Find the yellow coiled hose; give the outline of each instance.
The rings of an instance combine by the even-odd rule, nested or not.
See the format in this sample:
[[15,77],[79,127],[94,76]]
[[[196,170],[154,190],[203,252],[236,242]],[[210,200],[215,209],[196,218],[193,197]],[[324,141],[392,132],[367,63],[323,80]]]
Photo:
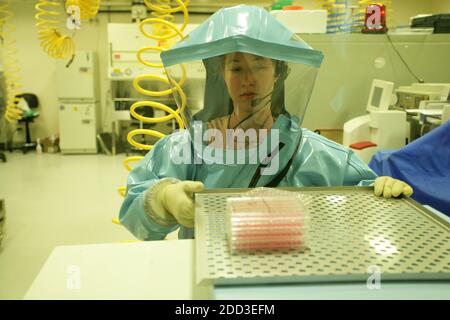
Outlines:
[[[186,69],[182,66],[180,82],[171,81],[157,74],[148,74],[140,75],[134,79],[133,84],[135,90],[144,95],[151,97],[159,97],[172,95],[175,91],[181,99],[181,107],[175,111],[167,105],[154,101],[149,100],[137,102],[132,105],[130,109],[130,113],[132,117],[144,123],[160,123],[175,119],[181,130],[185,128],[184,123],[180,116],[181,113],[186,106],[187,99],[182,87],[186,79]],[[182,39],[185,37],[183,32],[188,22],[188,13],[187,6],[190,0],[175,0],[179,6],[172,8],[169,0],[152,1],[144,0],[147,7],[152,11],[152,15],[156,18],[149,18],[142,21],[139,25],[140,32],[149,38],[158,41],[158,46],[148,46],[141,49],[137,52],[137,58],[139,62],[146,66],[153,68],[163,68],[162,63],[156,63],[147,61],[141,56],[146,52],[156,51],[161,52],[168,48],[170,40],[177,37]],[[155,130],[145,129],[137,129],[129,132],[127,136],[128,143],[136,147],[145,150],[149,150],[154,146],[140,143],[134,140],[135,135],[146,135],[158,138],[164,137],[164,134]],[[139,83],[146,80],[155,80],[173,88],[160,91],[153,91],[144,89]],[[136,110],[144,107],[150,107],[165,111],[168,115],[161,117],[146,117],[139,114]],[[174,19],[172,13],[183,11],[183,22],[181,27],[179,28],[173,23]],[[124,159],[124,166],[130,172],[132,168],[129,162],[136,162],[141,160],[143,156],[137,156]],[[120,195],[124,196],[127,188],[123,186],[118,189]],[[144,28],[148,25],[152,25],[152,33],[148,33]],[[118,219],[114,217],[113,222],[120,224]]]
[[73,56],[75,51],[75,45],[71,36],[62,34],[60,30],[66,20],[66,14],[64,11],[64,3],[60,1],[39,0],[35,7],[38,12],[35,16],[37,21],[36,26],[38,30],[38,38],[44,51],[51,57],[64,59]]
[[69,0],[65,1],[47,0],[39,0],[35,7],[38,12],[35,16],[37,21],[36,26],[38,30],[38,38],[41,44],[41,46],[48,55],[54,58],[67,59],[65,58],[74,57],[75,49],[75,44],[71,36],[63,34],[61,30],[66,24],[68,15],[65,10],[67,8],[71,6],[77,6],[79,9],[79,18],[82,19],[92,18],[97,14],[101,0]]
[[5,117],[7,121],[13,123],[16,121],[21,119],[23,111],[17,107],[18,99],[16,96],[21,93],[21,86],[20,81],[21,79],[19,75],[20,69],[18,59],[18,51],[15,46],[16,42],[15,38],[12,35],[16,28],[10,22],[14,14],[9,10],[10,0],[2,0],[0,3],[0,34],[3,47],[3,55],[4,71],[6,91],[6,106]]

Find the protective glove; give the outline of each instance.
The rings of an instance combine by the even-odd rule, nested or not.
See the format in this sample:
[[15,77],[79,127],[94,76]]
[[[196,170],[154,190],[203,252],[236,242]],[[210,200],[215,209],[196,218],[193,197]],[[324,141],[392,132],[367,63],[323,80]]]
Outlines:
[[374,185],[374,192],[376,196],[382,196],[385,198],[398,197],[402,195],[409,197],[413,193],[413,189],[406,183],[400,180],[387,176],[382,176],[377,178],[376,179]]
[[202,191],[204,187],[203,182],[187,181],[182,181],[171,184],[168,184],[163,188],[159,194],[159,200],[165,209],[181,224],[186,227],[190,228],[194,228],[194,210],[193,193]]

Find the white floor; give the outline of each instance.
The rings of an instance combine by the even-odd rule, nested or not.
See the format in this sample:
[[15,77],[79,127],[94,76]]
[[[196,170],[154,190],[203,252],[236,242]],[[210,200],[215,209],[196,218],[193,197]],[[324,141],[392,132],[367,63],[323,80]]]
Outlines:
[[24,155],[20,152],[7,153],[8,163],[0,162],[0,198],[5,199],[6,216],[5,235],[0,250],[0,299],[22,299],[35,277],[55,246],[118,242],[136,239],[123,227],[112,223],[112,218],[117,216],[122,200],[117,191],[118,187],[126,183],[127,172],[122,163],[125,156],[41,154],[31,153]]

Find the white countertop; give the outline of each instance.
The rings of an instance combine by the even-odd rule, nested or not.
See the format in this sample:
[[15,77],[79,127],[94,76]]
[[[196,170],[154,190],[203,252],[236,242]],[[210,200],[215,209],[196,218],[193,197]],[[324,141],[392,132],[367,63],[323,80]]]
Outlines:
[[194,285],[194,240],[168,240],[160,241],[67,246],[55,247],[48,259],[25,296],[25,299],[204,299],[208,298],[208,288],[202,288]]
[[[450,299],[450,281],[422,281],[384,282],[381,276],[381,290],[369,290],[365,283],[311,283],[262,286],[223,286],[214,288],[196,286],[195,281],[195,240],[165,240],[160,241],[102,244],[55,247],[25,296],[25,299],[165,299],[175,300],[182,299],[207,299],[211,298],[222,299]],[[429,207],[434,212],[449,221],[448,217]]]

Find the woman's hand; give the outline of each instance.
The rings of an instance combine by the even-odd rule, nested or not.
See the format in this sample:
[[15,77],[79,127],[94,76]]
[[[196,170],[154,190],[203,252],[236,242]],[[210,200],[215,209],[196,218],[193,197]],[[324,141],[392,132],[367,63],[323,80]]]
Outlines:
[[381,176],[376,179],[374,185],[374,192],[376,196],[382,196],[385,198],[398,197],[402,195],[408,196],[412,195],[413,191],[412,187],[406,183],[400,180],[387,176]]
[[194,228],[194,217],[195,219],[194,208],[193,195],[195,192],[199,192],[203,190],[204,186],[202,182],[194,181],[183,181],[168,185],[161,191],[161,202],[167,211],[174,216],[177,221],[184,226],[190,228]]

